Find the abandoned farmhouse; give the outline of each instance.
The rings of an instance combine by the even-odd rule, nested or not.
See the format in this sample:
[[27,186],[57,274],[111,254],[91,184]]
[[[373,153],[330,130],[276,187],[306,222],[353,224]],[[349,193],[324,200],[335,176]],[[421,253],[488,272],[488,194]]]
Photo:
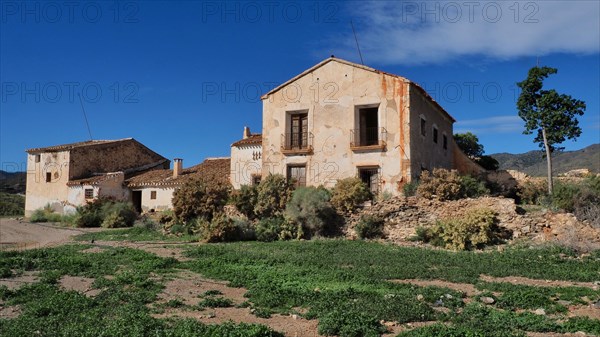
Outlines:
[[400,194],[404,184],[419,176],[421,171],[436,168],[456,169],[463,173],[478,173],[484,170],[471,161],[458,149],[453,140],[453,118],[417,84],[405,78],[332,57],[317,64],[263,95],[262,134],[255,134],[245,127],[242,139],[231,144],[230,158],[209,158],[197,165],[184,168],[182,159],[173,159],[173,170],[170,161],[132,138],[117,140],[96,140],[27,150],[26,217],[35,210],[50,205],[57,213],[73,212],[76,207],[92,199],[105,196],[131,201],[140,212],[172,208],[171,200],[174,190],[196,176],[228,182],[237,190],[243,185],[259,183],[261,178],[269,174],[282,174],[302,185],[333,187],[338,179],[358,176],[376,193]]

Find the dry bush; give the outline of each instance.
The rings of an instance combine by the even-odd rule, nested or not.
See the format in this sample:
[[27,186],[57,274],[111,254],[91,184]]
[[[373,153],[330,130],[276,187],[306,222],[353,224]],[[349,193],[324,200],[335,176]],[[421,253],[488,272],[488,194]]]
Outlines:
[[210,222],[216,215],[222,213],[229,196],[230,186],[214,181],[205,181],[196,179],[188,182],[174,192],[173,199],[173,210],[177,221],[186,222],[196,218],[201,218]]
[[260,182],[257,188],[257,200],[254,212],[258,218],[267,218],[282,215],[287,203],[290,198],[293,191],[294,187],[283,175],[277,174],[270,174]]
[[352,212],[362,203],[372,198],[371,192],[361,179],[355,177],[338,180],[332,191],[331,203],[339,212]]
[[534,205],[539,203],[543,198],[547,196],[547,186],[545,181],[539,180],[529,180],[524,183],[519,185],[517,195],[521,204],[529,204]]
[[448,171],[450,170],[435,168],[431,174],[429,171],[423,171],[420,177],[420,182],[416,193],[423,198],[432,199],[437,199],[442,201],[459,199],[463,197],[463,190],[461,182],[461,177],[456,170]]
[[499,237],[498,229],[496,225],[497,220],[495,211],[485,208],[470,209],[463,217],[452,218],[440,221],[435,226],[426,229],[422,228],[417,228],[417,236],[420,240],[450,249],[459,250],[469,250],[475,248],[481,248],[488,244],[494,243]]

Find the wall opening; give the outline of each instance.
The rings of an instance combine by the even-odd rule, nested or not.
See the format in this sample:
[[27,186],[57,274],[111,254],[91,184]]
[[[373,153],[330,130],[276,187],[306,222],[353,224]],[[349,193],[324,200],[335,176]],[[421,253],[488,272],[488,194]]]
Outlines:
[[51,182],[52,178],[52,173],[50,172],[46,172],[46,177],[45,181],[47,182]]
[[358,130],[359,140],[357,145],[362,146],[379,145],[379,134],[378,111],[378,107],[370,107],[368,108],[360,108],[358,112]]
[[93,194],[93,189],[85,189],[84,192],[84,196],[86,200],[91,199],[93,199],[94,195]]
[[380,175],[380,171],[379,167],[358,167],[358,175],[361,180],[366,184],[370,191],[374,194],[378,194],[380,189],[380,181],[379,177]]
[[142,191],[132,191],[131,194],[131,200],[134,207],[138,213],[141,213],[142,209]]
[[296,187],[306,186],[306,165],[291,165],[287,167],[287,179],[293,183]]

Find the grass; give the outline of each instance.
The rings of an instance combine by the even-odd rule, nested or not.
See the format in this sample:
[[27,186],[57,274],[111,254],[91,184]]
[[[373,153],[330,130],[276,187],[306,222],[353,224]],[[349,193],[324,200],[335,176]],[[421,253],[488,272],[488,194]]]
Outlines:
[[130,227],[132,228],[119,229],[88,233],[79,235],[74,238],[77,241],[89,241],[93,240],[100,241],[153,241],[176,242],[195,242],[199,241],[199,237],[195,235],[180,235],[182,236],[164,235],[158,230],[141,227]]
[[[598,298],[600,292],[576,287],[547,288],[480,282],[479,275],[484,274],[497,277],[518,276],[540,279],[583,281],[600,281],[600,261],[598,252],[584,259],[575,259],[572,252],[558,247],[509,249],[503,252],[456,252],[402,247],[357,241],[321,240],[306,242],[241,243],[204,245],[189,250],[187,254],[195,260],[185,263],[185,267],[209,277],[230,281],[234,285],[248,288],[247,296],[253,307],[263,315],[276,312],[291,313],[297,306],[307,309],[305,318],[319,318],[319,333],[334,334],[344,337],[379,335],[383,328],[379,320],[395,321],[399,323],[434,320],[450,323],[451,327],[440,326],[418,329],[405,336],[523,336],[525,331],[576,331],[575,326],[580,330],[594,332],[600,324],[599,320],[559,322],[559,317],[541,317],[528,312],[517,314],[516,311],[544,308],[550,313],[561,314],[567,309],[555,301],[562,298],[577,302],[586,296],[593,299]],[[426,287],[390,283],[389,279],[437,279],[475,284],[483,290],[502,292],[494,306],[487,306],[477,303],[465,307],[461,298],[464,294],[444,288]],[[437,305],[450,310],[445,314],[434,310]],[[508,326],[504,332],[497,332],[491,327]],[[416,299],[416,295],[422,295],[422,301]]]
[[[248,288],[246,306],[257,316],[268,317],[274,313],[300,314],[308,319],[319,319],[318,333],[343,337],[379,336],[386,330],[381,320],[402,323],[436,320],[439,324],[418,328],[402,333],[400,337],[442,336],[522,337],[527,332],[584,332],[600,335],[600,321],[581,317],[567,318],[561,300],[584,304],[600,299],[600,291],[578,287],[539,287],[480,281],[479,275],[527,277],[531,278],[590,282],[600,280],[600,251],[580,259],[564,248],[512,248],[504,251],[459,252],[395,246],[371,242],[334,240],[314,240],[270,243],[249,242],[222,244],[207,244],[187,249],[186,254],[193,260],[183,262],[128,248],[108,248],[96,253],[82,253],[89,245],[73,245],[19,252],[0,252],[0,277],[11,277],[26,271],[40,271],[41,281],[13,291],[0,286],[0,298],[5,306],[20,305],[22,314],[15,319],[0,319],[0,336],[49,335],[58,336],[281,336],[264,326],[227,324],[209,326],[190,320],[161,319],[153,318],[148,305],[156,302],[164,280],[180,269],[188,269],[211,278],[230,281],[232,285]],[[445,288],[393,283],[390,279],[436,279],[474,284],[478,289],[497,298],[493,305],[480,304],[475,296],[469,304],[463,302],[466,294]],[[95,279],[93,287],[102,291],[94,298],[60,288],[57,281],[64,275],[83,276]],[[231,301],[221,297],[219,291],[209,290],[199,296],[203,298],[197,309],[233,306]],[[139,237],[147,240],[149,234],[133,229],[108,231],[108,233],[121,232],[114,237]],[[174,300],[162,306],[176,308],[186,306],[181,300]],[[543,307],[548,315],[535,315],[531,311]]]
[[[173,272],[178,265],[177,261],[171,258],[162,258],[139,250],[122,248],[110,248],[98,253],[82,253],[89,246],[81,245],[72,245],[54,248],[17,252],[0,252],[0,270],[4,271],[4,276],[12,276],[22,271],[40,271],[42,276],[40,282],[24,286],[16,290],[9,290],[4,286],[0,287],[0,298],[6,306],[18,305],[23,312],[15,319],[0,319],[0,335],[8,337],[17,336],[168,336],[225,336],[278,337],[283,336],[264,326],[259,325],[226,323],[219,325],[205,325],[192,320],[160,319],[153,318],[147,305],[157,300],[157,295],[163,286],[155,275],[165,275]],[[58,280],[64,275],[95,277],[94,288],[102,290],[96,297],[88,297],[75,291],[66,291],[59,286]]]

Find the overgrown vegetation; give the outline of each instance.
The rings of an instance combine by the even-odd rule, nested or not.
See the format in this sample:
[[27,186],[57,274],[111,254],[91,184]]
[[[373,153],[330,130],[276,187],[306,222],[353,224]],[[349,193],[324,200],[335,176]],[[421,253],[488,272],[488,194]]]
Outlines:
[[331,203],[338,211],[350,213],[354,211],[362,203],[372,198],[371,192],[361,179],[355,177],[338,180],[331,193]]
[[362,215],[359,221],[355,226],[354,230],[358,237],[362,239],[367,239],[380,238],[384,236],[384,220],[380,217],[369,215]]
[[77,210],[72,221],[74,226],[79,227],[98,227],[111,228],[132,227],[137,217],[137,214],[132,204],[128,202],[118,201],[108,198],[98,198],[85,204],[87,205],[77,207]]
[[267,218],[282,215],[284,211],[288,201],[291,197],[294,187],[284,176],[277,174],[269,174],[266,178],[261,181],[257,188],[257,201],[254,212],[259,218]]
[[47,204],[44,208],[38,209],[33,212],[29,218],[29,222],[30,221],[34,223],[43,222],[51,222],[55,223],[63,221],[63,216],[60,214],[54,212],[52,208]]
[[175,218],[178,222],[185,223],[195,219],[202,219],[210,222],[214,217],[223,212],[223,209],[229,197],[230,186],[226,185],[214,180],[205,181],[203,180],[194,179],[187,182],[181,187],[174,192],[172,201]]
[[316,235],[321,236],[333,233],[337,230],[337,224],[338,222],[336,214],[329,201],[331,197],[329,191],[321,187],[317,188],[313,187],[301,187],[294,191],[291,199],[287,205],[285,211],[285,218],[291,224],[296,224],[299,228],[302,238],[310,238]]
[[434,226],[427,228],[419,228],[417,231],[417,238],[422,241],[431,243],[434,245],[456,250],[469,250],[475,248],[482,249],[485,245],[497,242],[498,238],[498,229],[496,223],[496,215],[492,210],[484,208],[478,208],[467,211],[462,217],[448,219],[437,222]]
[[522,204],[541,205],[557,211],[573,212],[580,221],[587,221],[596,228],[600,228],[600,177],[596,175],[590,175],[590,176],[578,182],[574,181],[562,181],[560,180],[555,182],[552,195],[548,195],[544,182],[537,180],[531,180],[526,182],[520,186],[518,194],[519,200]]
[[470,176],[460,176],[457,171],[453,170],[450,171],[445,169],[436,168],[432,172],[426,171],[422,171],[417,188],[417,195],[429,199],[437,199],[441,201],[462,199],[460,198],[470,197],[474,198],[489,194],[490,190],[486,186],[484,182]]
[[[172,271],[177,265],[177,261],[172,258],[162,258],[139,250],[120,248],[107,248],[97,253],[86,253],[81,251],[88,247],[77,245],[46,249],[17,252],[0,252],[0,270],[35,271],[41,272],[41,281],[12,290],[0,285],[0,298],[5,306],[19,306],[22,310],[18,317],[10,319],[0,319],[0,335],[8,337],[33,336],[173,336],[280,337],[284,336],[262,325],[225,323],[218,325],[206,325],[190,319],[156,319],[151,316],[151,310],[148,305],[157,300],[157,294],[163,288],[156,276],[163,276]],[[80,292],[64,290],[57,281],[64,275],[92,277],[96,279],[92,287],[100,292],[96,297],[89,297]]]
[[23,195],[4,193],[6,192],[0,192],[0,216],[24,216],[25,198]]
[[[315,241],[278,242],[268,244],[254,243],[236,243],[225,245],[205,245],[190,250],[189,254],[194,260],[186,263],[189,268],[206,276],[229,281],[234,285],[249,288],[247,296],[253,307],[263,315],[295,312],[298,307],[305,309],[304,318],[319,318],[319,332],[344,336],[378,336],[386,329],[380,321],[412,322],[437,320],[451,324],[416,329],[402,336],[524,336],[525,331],[585,331],[593,334],[600,320],[570,319],[563,322],[558,318],[517,311],[545,308],[549,313],[563,311],[557,300],[582,301],[586,303],[600,299],[600,291],[573,287],[549,288],[518,286],[501,283],[481,283],[480,274],[497,277],[512,276],[579,281],[596,281],[600,267],[599,252],[585,258],[574,259],[572,251],[556,247],[528,249],[508,249],[503,252],[454,252],[394,246],[357,241],[319,240]],[[472,283],[484,291],[502,292],[495,305],[488,306],[477,303],[465,305],[462,300],[464,294],[446,288],[424,287],[388,282],[394,279],[427,279]],[[432,309],[437,306],[445,307],[448,314],[440,314]],[[501,330],[497,326],[509,327]]]

